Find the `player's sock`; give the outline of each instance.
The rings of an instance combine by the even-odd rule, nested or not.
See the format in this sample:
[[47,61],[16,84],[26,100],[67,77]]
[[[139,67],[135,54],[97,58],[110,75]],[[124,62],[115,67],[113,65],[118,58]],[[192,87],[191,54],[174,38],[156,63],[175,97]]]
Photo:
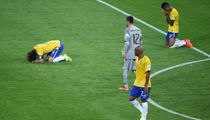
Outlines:
[[178,44],[178,47],[181,47],[186,45],[186,44],[185,40],[179,40],[177,44]]
[[[128,88],[128,70],[124,69],[123,72],[123,77],[124,83],[126,88]],[[126,87],[126,85],[127,85],[127,86]]]
[[132,104],[133,104],[135,108],[141,112],[142,112],[142,108],[139,102],[135,99],[135,100],[129,102]]
[[128,88],[128,84],[125,84],[124,87],[127,88]]
[[176,40],[174,44],[170,47],[168,48],[175,48],[185,46],[186,44],[185,40]]
[[148,104],[149,103],[146,102],[142,103],[142,118],[140,119],[145,120],[146,120],[147,115],[148,111]]
[[64,56],[61,55],[53,59],[53,62],[59,62],[65,60]]

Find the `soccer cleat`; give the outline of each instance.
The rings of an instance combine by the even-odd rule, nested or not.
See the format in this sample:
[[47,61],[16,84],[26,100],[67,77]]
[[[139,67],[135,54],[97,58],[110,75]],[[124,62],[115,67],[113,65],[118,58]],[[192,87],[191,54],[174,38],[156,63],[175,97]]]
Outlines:
[[72,58],[70,58],[67,54],[63,54],[63,58],[64,57],[66,61],[68,61],[72,62]]
[[120,89],[119,87],[119,90],[124,91],[129,91],[129,88],[125,87],[121,87]]
[[185,40],[186,44],[187,47],[192,48],[193,45],[192,44],[190,40],[188,39]]

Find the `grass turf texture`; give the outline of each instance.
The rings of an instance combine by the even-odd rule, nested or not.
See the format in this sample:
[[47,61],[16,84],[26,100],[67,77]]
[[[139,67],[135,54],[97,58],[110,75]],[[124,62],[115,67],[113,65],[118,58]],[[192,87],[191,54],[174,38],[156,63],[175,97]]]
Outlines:
[[[10,1],[2,0],[0,3],[0,27],[1,50],[0,77],[0,118],[3,120],[33,120],[37,119],[42,120],[88,120],[92,119],[105,120],[126,120],[139,119],[139,114],[132,105],[127,102],[128,92],[121,92],[116,89],[121,85],[122,73],[122,67],[120,51],[123,46],[123,31],[125,27],[125,16],[93,0],[89,1],[78,0],[74,1],[62,0],[64,1],[46,0],[29,1],[25,0],[19,1]],[[206,67],[209,66],[209,62],[205,62],[173,70],[153,78],[153,89],[151,97],[158,101],[166,107],[197,117],[204,119],[210,118],[207,113],[210,112],[208,108],[210,95],[207,91],[210,77],[206,74],[210,72]],[[164,45],[164,36],[149,28],[141,24],[137,23],[143,32],[143,45],[145,49],[145,53],[151,58],[153,65],[153,72],[157,71],[166,67],[181,63],[206,58],[194,51],[187,48],[175,49],[167,49]],[[28,50],[32,48],[34,44],[44,42],[51,39],[61,39],[65,44],[65,48],[64,52],[70,55],[75,60],[71,63],[41,64],[32,64],[25,61],[25,55]],[[159,5],[162,1],[133,1],[132,3],[128,0],[118,1],[107,1],[110,3],[162,29],[166,29],[165,20],[162,15]],[[209,49],[207,40],[209,36],[203,28],[208,29],[207,22],[210,17],[207,12],[202,12],[199,14],[205,14],[205,19],[199,18],[203,16],[197,14],[189,16],[185,15],[181,15],[181,38],[190,37],[195,45],[209,53]],[[156,120],[164,119],[177,120],[184,120],[183,118],[173,115],[150,106],[148,118]],[[203,6],[209,6],[210,2],[206,1],[197,7],[185,7],[180,0],[179,2],[173,2],[174,6],[179,7],[179,11],[187,12],[189,14],[188,8],[193,12],[206,11]],[[196,81],[202,81],[202,89],[194,84]],[[176,90],[184,90],[184,96],[180,99],[181,91]],[[133,83],[134,75],[131,75],[130,85]],[[190,1],[190,4],[198,5],[196,1]],[[165,87],[173,87],[175,83],[178,87],[169,89]],[[191,29],[191,25],[196,26],[197,22],[196,30]],[[200,97],[200,93],[205,94],[205,96]],[[145,12],[149,8],[150,14]],[[196,92],[190,91],[195,89]],[[180,76],[184,74],[184,77]]]

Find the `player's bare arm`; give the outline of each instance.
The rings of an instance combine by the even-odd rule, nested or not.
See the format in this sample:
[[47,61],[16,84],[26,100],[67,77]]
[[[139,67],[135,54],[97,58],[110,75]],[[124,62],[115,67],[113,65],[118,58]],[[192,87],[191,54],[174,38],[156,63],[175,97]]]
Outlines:
[[146,81],[144,87],[145,85],[144,89],[144,93],[147,94],[148,92],[148,85],[150,77],[150,71],[146,72]]
[[48,58],[48,62],[53,62],[53,60],[54,58],[49,56]]
[[174,22],[175,21],[170,19],[170,15],[169,14],[171,13],[164,10],[164,14],[166,17],[167,23],[171,26],[173,26]]
[[42,59],[37,59],[33,62],[38,63],[43,63],[45,61]]

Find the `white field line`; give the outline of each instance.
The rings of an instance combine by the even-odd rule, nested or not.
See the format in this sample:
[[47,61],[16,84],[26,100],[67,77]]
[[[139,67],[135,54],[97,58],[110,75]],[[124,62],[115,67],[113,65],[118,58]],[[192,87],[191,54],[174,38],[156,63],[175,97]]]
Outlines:
[[[101,0],[95,0],[115,10],[127,16],[131,16],[130,15],[134,17],[135,20],[141,23],[154,30],[164,35],[167,35],[167,33],[162,30],[161,30],[158,28],[140,19],[122,10],[108,3]],[[197,48],[193,47],[192,48],[192,49],[202,54],[207,57],[210,57],[210,55],[207,53]]]
[[208,58],[206,59],[198,60],[184,63],[180,64],[170,67],[160,70],[156,72],[151,75],[151,78],[162,73],[170,70],[176,68],[181,67],[187,65],[196,63],[200,62],[209,61],[210,59],[210,58]]
[[[152,74],[151,77],[152,78],[162,73],[176,68],[185,66],[187,65],[201,62],[210,61],[210,58],[207,59],[197,60],[196,61],[188,62],[180,64],[170,67],[160,70]],[[190,119],[195,120],[199,120],[201,119],[193,117],[180,113],[179,113],[164,107],[160,105],[156,102],[151,99],[147,100],[154,106],[155,106],[160,109],[173,114],[184,117]]]
[[[172,110],[166,108],[160,105],[151,99],[149,99],[149,102],[153,105],[160,109],[165,111],[176,115],[179,116],[190,119],[195,120],[200,120],[199,118],[195,118],[181,113],[176,112]],[[175,68],[180,67],[182,66],[191,64],[201,62],[210,60],[210,58],[209,58],[207,59],[206,59],[195,61],[185,63],[170,67],[159,71],[151,75],[151,77],[153,77],[159,74]],[[146,22],[138,18],[137,19],[134,15],[134,19],[139,22],[160,33],[164,35],[168,34],[167,33],[157,28],[150,24],[149,24]],[[116,7],[101,0],[95,0],[117,11],[127,16],[131,15],[127,13]],[[210,57],[210,55],[201,50],[197,48],[193,47],[192,49],[206,56],[206,57]]]

